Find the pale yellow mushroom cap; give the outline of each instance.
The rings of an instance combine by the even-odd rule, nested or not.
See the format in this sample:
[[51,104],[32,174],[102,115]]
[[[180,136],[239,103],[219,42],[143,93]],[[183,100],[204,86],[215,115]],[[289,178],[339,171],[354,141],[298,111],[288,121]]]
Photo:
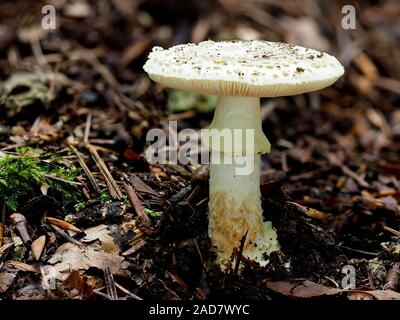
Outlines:
[[333,84],[344,72],[344,68],[336,58],[328,54],[315,50],[289,44],[256,40],[244,41],[236,40],[219,42],[209,41],[204,41],[197,44],[189,44],[179,45],[166,49],[159,47],[154,47],[147,60],[144,69],[154,81],[169,87],[211,95],[262,97],[270,97],[294,95],[318,90]]

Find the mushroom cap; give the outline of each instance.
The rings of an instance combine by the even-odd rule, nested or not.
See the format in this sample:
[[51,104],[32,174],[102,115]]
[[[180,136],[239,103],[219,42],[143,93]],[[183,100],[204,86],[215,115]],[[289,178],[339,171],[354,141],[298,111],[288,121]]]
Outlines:
[[195,44],[191,43],[172,47],[168,49],[154,47],[147,60],[144,69],[152,80],[166,86],[178,89],[191,91],[209,95],[241,96],[258,97],[270,97],[294,95],[318,90],[333,84],[344,72],[344,68],[336,58],[328,54],[315,50],[283,43],[258,40],[243,41],[239,40],[216,42],[209,40]]

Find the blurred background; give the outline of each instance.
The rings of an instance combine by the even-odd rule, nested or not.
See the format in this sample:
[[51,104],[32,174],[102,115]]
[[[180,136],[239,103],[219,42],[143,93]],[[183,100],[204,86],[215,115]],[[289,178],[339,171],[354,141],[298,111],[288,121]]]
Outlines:
[[[353,149],[355,145],[378,157],[386,148],[399,150],[397,144],[391,144],[400,131],[398,106],[400,63],[399,41],[400,5],[396,0],[347,1],[223,0],[208,1],[150,0],[102,0],[98,1],[68,0],[40,1],[5,1],[0,2],[0,78],[4,81],[16,71],[41,72],[47,81],[58,76],[47,98],[45,111],[59,109],[50,107],[52,100],[60,98],[62,103],[73,102],[74,106],[101,107],[101,112],[108,108],[128,113],[127,117],[120,114],[125,122],[124,130],[131,131],[127,140],[141,141],[136,147],[139,152],[143,143],[143,132],[156,123],[165,110],[176,112],[192,111],[177,117],[191,121],[191,126],[205,127],[210,119],[207,115],[196,115],[212,110],[216,100],[173,91],[162,91],[160,87],[154,86],[143,72],[142,67],[149,51],[155,45],[167,47],[182,43],[197,42],[207,39],[219,40],[236,39],[261,39],[273,41],[282,41],[326,51],[338,57],[346,69],[346,75],[333,87],[319,93],[265,102],[263,113],[269,127],[273,128],[269,138],[274,141],[280,138],[289,139],[293,133],[299,134],[311,128],[314,134],[329,134],[327,138],[341,144],[342,147]],[[43,30],[41,23],[44,16],[42,9],[45,4],[52,4],[56,10],[56,30]],[[351,4],[355,9],[356,29],[344,29],[342,7]],[[32,120],[39,109],[23,110],[21,106],[10,107],[16,101],[8,101],[2,94],[8,110],[1,115],[15,116],[23,111],[30,113]],[[338,130],[343,134],[353,133],[349,139],[340,140],[336,135]],[[274,126],[277,117],[281,117],[286,126]],[[17,84],[4,85],[3,91],[12,90]],[[384,157],[395,157],[396,153],[388,152]],[[315,125],[307,126],[310,121]]]

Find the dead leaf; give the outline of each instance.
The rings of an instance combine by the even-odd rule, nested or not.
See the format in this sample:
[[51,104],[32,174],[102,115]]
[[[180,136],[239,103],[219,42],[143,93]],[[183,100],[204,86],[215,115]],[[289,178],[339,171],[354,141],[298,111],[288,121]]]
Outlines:
[[143,247],[147,242],[143,240],[140,240],[134,244],[131,248],[122,253],[123,256],[127,256],[132,254],[134,253]]
[[119,246],[115,243],[114,238],[110,235],[108,230],[108,226],[102,224],[97,226],[83,230],[86,235],[82,240],[82,242],[90,243],[91,242],[98,240],[101,242],[101,249],[106,252],[113,254],[119,254],[120,250]]
[[129,179],[130,182],[135,190],[140,193],[147,193],[153,195],[157,197],[161,197],[150,187],[141,179],[137,176],[133,174],[132,174]]
[[64,280],[67,276],[70,270],[87,270],[92,267],[101,270],[108,266],[113,274],[123,276],[127,276],[127,273],[124,268],[128,263],[124,263],[123,267],[124,258],[118,255],[108,253],[101,250],[95,246],[79,247],[69,242],[60,246],[54,254],[48,261],[48,263],[54,265],[56,276],[57,279]]
[[22,262],[13,260],[10,260],[6,262],[6,265],[10,266],[20,271],[27,272],[39,273],[40,272],[38,268],[27,264]]
[[79,233],[82,232],[80,229],[69,223],[65,221],[55,218],[50,217],[46,217],[46,219],[49,223],[57,226],[63,229],[68,230]]
[[318,297],[326,295],[330,296],[344,293],[349,300],[400,300],[400,293],[390,290],[376,290],[372,291],[356,290],[349,290],[329,287],[306,280],[304,281],[279,281],[275,282],[271,281],[266,281],[267,287],[276,292],[293,298],[309,298]]
[[1,247],[0,248],[0,258],[2,258],[3,254],[10,248],[14,245],[14,242],[10,242],[12,243],[5,244]]
[[390,290],[375,290],[373,291],[351,291],[347,296],[349,300],[400,300],[400,293]]
[[0,293],[4,293],[12,284],[16,276],[16,272],[0,272]]
[[37,261],[39,260],[45,246],[46,241],[46,237],[47,236],[43,235],[41,236],[32,242],[31,249],[34,257]]
[[351,300],[374,300],[373,296],[371,294],[364,292],[349,292],[347,296],[348,299]]
[[276,281],[278,282],[266,281],[267,287],[274,291],[282,294],[287,296],[299,298],[308,298],[317,297],[325,295],[335,295],[340,293],[343,291],[342,289],[332,288],[306,280],[302,282],[294,282]]
[[83,297],[87,298],[91,296],[93,292],[93,288],[90,285],[87,280],[87,277],[82,277],[79,271],[77,270],[73,270],[64,281],[63,283],[66,288],[71,290],[72,289],[76,289],[82,297]]

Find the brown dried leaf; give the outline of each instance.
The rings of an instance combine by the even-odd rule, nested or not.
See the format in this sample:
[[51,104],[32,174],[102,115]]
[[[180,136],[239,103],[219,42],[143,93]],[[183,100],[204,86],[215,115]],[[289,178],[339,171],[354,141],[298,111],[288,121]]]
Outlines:
[[337,288],[332,288],[306,280],[304,281],[294,281],[290,282],[280,281],[275,282],[271,281],[266,281],[267,287],[276,292],[293,298],[309,298],[318,297],[326,295],[330,296],[345,293],[348,299],[353,300],[400,300],[400,293],[389,290],[376,290],[372,291],[354,290],[348,290]]
[[106,252],[113,254],[119,254],[120,250],[119,246],[116,244],[113,237],[109,235],[108,226],[102,224],[97,226],[83,230],[86,235],[82,240],[82,242],[86,242],[87,243],[92,242],[98,240],[101,242],[101,249]]
[[55,218],[50,217],[46,217],[46,219],[49,223],[57,226],[63,229],[73,231],[79,233],[81,232],[81,230],[73,225],[65,221]]
[[12,284],[16,276],[16,272],[0,272],[0,293],[4,293]]
[[137,176],[133,174],[131,176],[130,174],[129,180],[135,190],[140,193],[146,193],[151,194],[157,197],[159,197],[159,195],[150,187],[141,179]]
[[39,260],[45,246],[46,241],[46,237],[47,236],[43,235],[41,236],[32,242],[31,249],[34,257],[37,261]]
[[101,270],[106,267],[109,267],[112,273],[121,276],[126,276],[127,274],[123,267],[124,258],[118,255],[108,253],[98,249],[96,246],[89,246],[81,248],[69,242],[60,246],[52,257],[48,261],[49,264],[54,264],[57,279],[63,280],[67,277],[67,273],[71,270],[87,270],[92,267]]
[[376,290],[372,291],[354,291],[350,292],[347,296],[349,300],[400,300],[400,293],[390,290]]
[[278,282],[266,281],[267,287],[274,291],[282,294],[287,296],[299,298],[308,298],[317,297],[325,295],[335,295],[340,293],[343,291],[342,289],[332,288],[306,280],[302,282],[294,282],[276,281]]
[[87,298],[91,296],[93,292],[93,290],[92,286],[88,283],[87,278],[88,277],[82,277],[79,271],[77,270],[73,270],[64,281],[63,283],[66,288],[71,290],[74,289],[78,290],[79,294],[83,297]]
[[13,260],[10,260],[6,262],[6,265],[10,266],[18,270],[25,272],[29,272],[38,273],[40,272],[38,268],[27,264],[22,262]]

